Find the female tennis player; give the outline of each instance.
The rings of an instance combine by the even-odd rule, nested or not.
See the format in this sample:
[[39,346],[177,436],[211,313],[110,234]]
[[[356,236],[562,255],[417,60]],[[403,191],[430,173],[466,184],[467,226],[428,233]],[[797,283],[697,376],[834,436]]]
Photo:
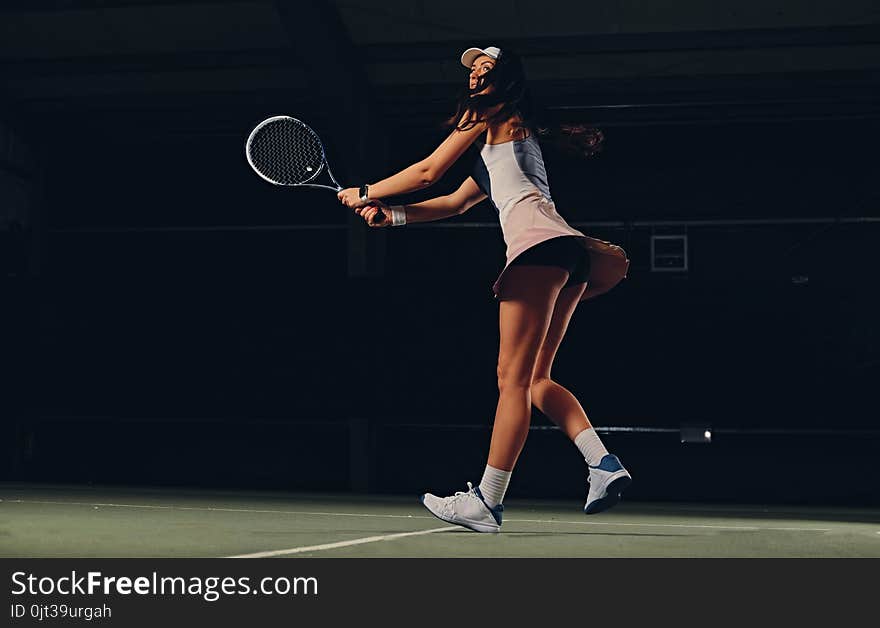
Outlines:
[[[508,259],[492,289],[499,302],[500,346],[497,370],[499,396],[487,464],[480,484],[449,497],[422,495],[422,504],[439,519],[481,532],[500,532],[504,496],[513,470],[528,434],[532,403],[571,437],[587,462],[589,490],[583,512],[594,515],[615,505],[632,478],[616,456],[608,453],[575,396],[550,377],[552,364],[577,303],[608,291],[626,276],[629,261],[621,247],[590,237],[571,227],[557,211],[550,193],[532,107],[520,58],[511,51],[493,47],[467,49],[460,60],[469,71],[469,89],[462,94],[456,114],[449,121],[453,131],[430,156],[379,182],[339,191],[338,198],[374,228],[437,220],[460,214],[487,197],[498,211]],[[451,194],[412,204],[388,206],[381,199],[425,188],[436,182],[473,143],[480,151],[471,175]],[[597,135],[592,134],[586,142],[594,149]]]

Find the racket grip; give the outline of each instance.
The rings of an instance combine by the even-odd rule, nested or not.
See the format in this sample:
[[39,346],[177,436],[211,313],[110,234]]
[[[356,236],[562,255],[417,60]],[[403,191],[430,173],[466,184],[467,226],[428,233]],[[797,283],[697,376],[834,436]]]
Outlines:
[[379,224],[384,218],[384,212],[383,212],[380,207],[379,210],[373,217],[370,222],[373,224]]

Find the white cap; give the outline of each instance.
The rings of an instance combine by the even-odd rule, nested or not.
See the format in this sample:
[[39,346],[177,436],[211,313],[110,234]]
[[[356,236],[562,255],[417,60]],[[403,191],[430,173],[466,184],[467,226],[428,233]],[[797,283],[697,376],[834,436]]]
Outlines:
[[467,68],[470,69],[474,60],[481,55],[487,55],[493,59],[497,59],[502,51],[499,48],[494,46],[490,46],[484,49],[476,48],[469,48],[462,54],[461,59],[462,64]]

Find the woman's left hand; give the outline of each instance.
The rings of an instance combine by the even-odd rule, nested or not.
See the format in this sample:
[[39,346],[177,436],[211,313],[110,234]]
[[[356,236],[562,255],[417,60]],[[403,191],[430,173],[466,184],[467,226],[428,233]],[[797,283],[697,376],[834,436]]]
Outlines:
[[362,201],[360,198],[360,192],[359,188],[348,188],[339,191],[337,196],[342,204],[350,208],[355,209],[363,207],[369,204],[369,201]]

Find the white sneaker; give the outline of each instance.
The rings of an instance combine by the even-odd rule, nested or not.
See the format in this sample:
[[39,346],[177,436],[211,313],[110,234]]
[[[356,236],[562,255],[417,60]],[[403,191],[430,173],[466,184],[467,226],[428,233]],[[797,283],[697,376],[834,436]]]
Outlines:
[[617,457],[612,454],[606,454],[601,460],[599,465],[594,467],[589,465],[589,474],[588,478],[589,488],[588,496],[584,508],[585,514],[596,514],[611,508],[619,502],[622,491],[628,487],[632,481],[630,474],[622,465]]
[[474,487],[468,482],[468,492],[456,492],[453,496],[442,498],[429,493],[422,495],[420,499],[424,506],[435,516],[444,521],[462,526],[478,532],[485,532],[496,533],[500,531],[502,519],[503,505],[499,504],[494,508],[490,508],[483,498],[478,487]]

